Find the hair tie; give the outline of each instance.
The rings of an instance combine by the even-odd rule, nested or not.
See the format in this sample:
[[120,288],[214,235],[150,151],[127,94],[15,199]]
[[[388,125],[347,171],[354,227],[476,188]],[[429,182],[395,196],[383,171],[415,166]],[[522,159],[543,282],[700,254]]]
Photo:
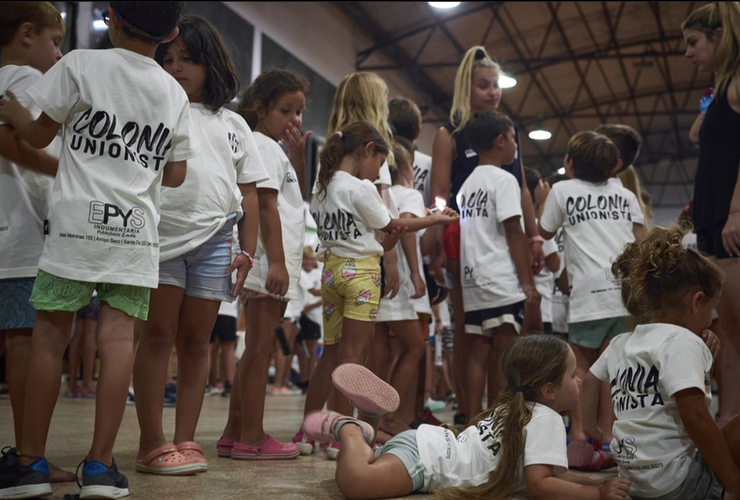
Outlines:
[[336,135],[341,139],[342,139],[343,135],[341,131],[336,131]]
[[475,53],[474,60],[479,60],[484,59],[486,58],[486,54],[484,50],[482,49],[477,49]]
[[515,393],[522,392],[522,393],[525,392],[526,388],[526,386],[516,386],[514,389],[514,391]]

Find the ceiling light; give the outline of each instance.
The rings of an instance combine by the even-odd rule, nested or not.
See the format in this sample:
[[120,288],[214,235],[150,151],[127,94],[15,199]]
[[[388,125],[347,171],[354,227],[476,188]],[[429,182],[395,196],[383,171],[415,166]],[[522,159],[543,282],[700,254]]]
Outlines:
[[557,170],[557,173],[561,175],[565,175],[566,171],[564,167],[562,167]]
[[95,31],[102,31],[107,29],[108,28],[104,21],[101,19],[97,19],[93,21],[92,26]]
[[457,7],[462,2],[428,2],[430,6],[431,6],[438,9],[449,9]]
[[502,73],[499,77],[499,87],[503,89],[506,89],[514,87],[517,83],[516,79],[512,77]]
[[551,132],[550,132],[542,127],[537,127],[537,128],[529,132],[528,137],[531,139],[541,141],[545,140],[549,140],[552,136]]

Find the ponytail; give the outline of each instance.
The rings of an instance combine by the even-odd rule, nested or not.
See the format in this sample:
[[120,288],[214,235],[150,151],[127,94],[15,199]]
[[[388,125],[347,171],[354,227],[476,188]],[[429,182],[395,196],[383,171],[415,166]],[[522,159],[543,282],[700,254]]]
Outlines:
[[464,128],[471,116],[472,112],[470,100],[471,96],[472,75],[474,70],[479,67],[492,67],[500,71],[499,65],[492,59],[491,59],[483,46],[474,46],[467,51],[457,71],[454,84],[454,88],[453,101],[450,113],[450,122],[456,127],[454,132],[458,133]]
[[387,155],[389,150],[388,146],[385,140],[373,126],[366,122],[356,122],[346,127],[343,131],[337,131],[329,136],[319,154],[319,162],[321,166],[319,170],[317,182],[318,188],[317,196],[324,198],[326,194],[327,187],[334,174],[339,168],[344,156],[353,155],[359,159],[362,154],[362,150],[368,143],[373,142],[375,153]]

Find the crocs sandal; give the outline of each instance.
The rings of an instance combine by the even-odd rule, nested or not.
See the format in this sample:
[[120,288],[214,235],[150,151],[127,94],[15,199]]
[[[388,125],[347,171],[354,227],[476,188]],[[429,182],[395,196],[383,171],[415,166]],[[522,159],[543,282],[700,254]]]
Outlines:
[[293,443],[299,448],[300,455],[305,456],[313,454],[315,447],[315,440],[307,436],[301,428],[294,436],[291,441]]
[[237,441],[235,440],[224,439],[223,437],[217,441],[217,448],[218,456],[222,458],[231,458],[231,452],[234,445]]
[[152,451],[143,458],[135,460],[135,468],[138,472],[162,475],[189,475],[196,474],[202,468],[201,464],[183,456],[174,444],[169,443],[159,447]]
[[244,460],[269,460],[292,459],[299,455],[299,449],[294,443],[281,443],[268,435],[266,441],[260,445],[256,446],[247,445],[239,442],[235,442],[232,448],[231,455],[231,459]]
[[374,374],[368,369],[361,365],[346,363],[336,368],[332,374],[332,380],[335,387],[350,400],[357,409],[368,416],[378,416],[394,411],[398,408],[400,401],[399,395],[395,389]]
[[569,468],[587,471],[599,471],[605,460],[605,456],[603,451],[599,449],[595,449],[591,443],[577,440],[572,440],[567,445],[567,455]]
[[208,462],[204,456],[202,447],[193,441],[186,441],[176,445],[178,451],[187,459],[189,459],[196,463],[200,464],[201,468],[196,472],[206,472],[208,468]]
[[331,442],[340,441],[339,436],[339,431],[343,425],[350,423],[355,424],[360,427],[366,442],[370,444],[374,442],[375,433],[371,425],[365,422],[331,411],[316,411],[308,414],[304,420],[302,427],[306,435],[318,441],[327,442]]

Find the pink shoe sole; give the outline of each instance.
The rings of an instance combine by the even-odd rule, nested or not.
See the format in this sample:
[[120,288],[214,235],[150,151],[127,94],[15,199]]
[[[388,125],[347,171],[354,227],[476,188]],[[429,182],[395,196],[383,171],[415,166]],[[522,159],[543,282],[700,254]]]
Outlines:
[[269,436],[263,444],[256,446],[251,446],[238,442],[234,443],[231,453],[231,458],[239,460],[279,460],[296,458],[299,454],[299,449],[294,443],[282,443]]
[[224,458],[231,458],[231,452],[234,445],[238,441],[234,440],[222,439],[217,440],[217,452],[219,457]]
[[396,390],[363,366],[355,364],[347,363],[336,368],[332,374],[332,380],[335,387],[346,396],[355,407],[363,413],[370,416],[379,416],[396,410],[401,402]]

